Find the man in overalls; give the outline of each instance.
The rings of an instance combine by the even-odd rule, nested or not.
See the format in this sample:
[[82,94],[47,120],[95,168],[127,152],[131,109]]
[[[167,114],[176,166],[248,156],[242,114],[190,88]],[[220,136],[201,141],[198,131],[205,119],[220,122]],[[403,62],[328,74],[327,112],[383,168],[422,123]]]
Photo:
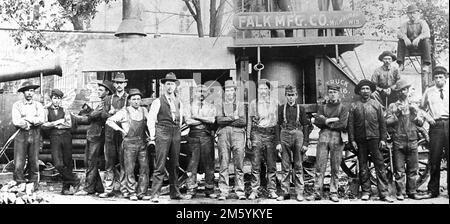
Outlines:
[[[135,201],[144,197],[147,192],[149,181],[149,175],[148,154],[145,143],[146,119],[148,115],[147,109],[140,106],[142,97],[142,93],[137,89],[130,89],[128,96],[130,105],[121,110],[107,120],[106,124],[115,130],[121,132],[123,137],[122,147],[123,148],[125,175],[124,183],[126,192],[129,196],[130,200]],[[136,182],[134,173],[137,159],[139,163],[139,181]]]
[[244,174],[243,170],[245,153],[245,128],[247,123],[244,104],[237,99],[237,86],[233,80],[227,80],[225,83],[225,95],[224,100],[218,111],[216,119],[219,126],[217,133],[218,137],[219,161],[220,165],[219,178],[219,186],[220,192],[219,200],[224,200],[228,197],[230,189],[229,184],[229,162],[231,153],[233,153],[233,162],[235,171],[234,188],[239,200],[245,200],[244,181]]
[[26,183],[28,180],[25,179],[24,172],[25,162],[28,157],[29,175],[29,182],[34,183],[34,189],[38,190],[39,179],[38,158],[41,139],[41,133],[40,126],[44,123],[45,117],[44,108],[40,102],[33,100],[35,89],[39,88],[39,85],[34,85],[29,81],[25,81],[17,91],[23,93],[24,99],[14,103],[12,107],[12,123],[19,131],[14,140],[14,162],[15,166],[13,175],[13,179],[19,184]]
[[[123,155],[121,147],[122,137],[120,132],[114,130],[110,127],[106,125],[105,128],[105,147],[104,151],[105,157],[105,192],[98,196],[104,198],[113,196],[114,184],[115,182],[121,185],[124,178],[124,174]],[[128,81],[123,73],[118,72],[113,80],[113,86],[115,89],[115,94],[105,97],[104,104],[104,109],[102,115],[103,117],[108,118],[112,116],[127,105],[127,93],[124,91]],[[120,191],[126,195],[123,196],[127,197],[126,191],[124,186],[120,186]]]
[[205,189],[205,195],[211,198],[215,198],[214,189],[214,142],[212,134],[211,126],[215,121],[216,110],[215,106],[205,100],[207,99],[209,90],[204,84],[194,88],[193,95],[193,100],[186,110],[186,124],[189,125],[190,131],[188,137],[188,143],[191,153],[187,170],[189,178],[188,177],[187,184],[188,192],[186,196],[189,199],[195,196],[198,185],[197,180],[197,171],[200,161],[205,169],[205,180],[206,184]]
[[104,187],[98,170],[99,168],[98,163],[101,150],[103,150],[104,142],[104,134],[105,118],[101,117],[104,107],[104,101],[105,97],[113,93],[113,83],[107,80],[103,80],[105,81],[98,83],[98,90],[97,88],[98,95],[101,100],[100,104],[86,117],[90,124],[89,128],[87,131],[87,143],[85,155],[86,167],[86,176],[84,189],[74,194],[77,195],[85,195],[99,193],[104,193]]
[[323,196],[323,185],[328,159],[328,154],[330,157],[331,176],[330,187],[330,200],[334,202],[339,202],[338,193],[338,175],[344,147],[344,141],[348,141],[348,139],[343,139],[342,134],[347,132],[348,112],[348,108],[340,102],[340,86],[336,84],[331,84],[327,86],[328,94],[328,98],[325,104],[319,106],[317,114],[315,117],[314,124],[321,129],[319,133],[319,138],[316,153],[316,161],[314,194],[307,198],[309,200],[320,200]]
[[277,144],[276,149],[281,152],[282,164],[282,175],[281,186],[284,193],[276,199],[282,201],[290,198],[289,192],[291,183],[290,178],[292,178],[297,196],[297,201],[303,201],[304,199],[303,192],[304,194],[303,168],[302,164],[304,155],[308,149],[309,135],[309,121],[306,116],[305,109],[296,102],[297,97],[298,97],[296,88],[290,85],[285,87],[285,94],[288,102],[278,108],[278,124],[280,127],[280,136],[279,138],[281,143]]
[[50,129],[50,144],[53,162],[56,169],[57,169],[63,180],[62,193],[64,195],[71,195],[74,193],[70,191],[71,184],[77,192],[81,180],[73,173],[72,148],[72,136],[71,132],[72,122],[70,113],[61,105],[61,100],[64,94],[60,89],[53,89],[50,96],[52,103],[46,110],[45,122],[41,127]]
[[423,198],[417,194],[417,187],[416,183],[418,176],[419,165],[418,160],[418,133],[417,126],[422,126],[424,122],[424,118],[417,107],[410,103],[408,98],[409,88],[412,85],[405,80],[399,80],[396,86],[396,90],[399,91],[399,100],[390,104],[387,111],[386,120],[387,126],[392,126],[394,130],[393,137],[393,161],[395,165],[395,181],[397,189],[397,200],[404,200],[405,195],[413,199],[418,200]]
[[144,197],[144,200],[152,199],[150,200],[155,203],[159,202],[159,196],[166,171],[166,161],[168,156],[169,158],[167,169],[169,174],[170,194],[170,198],[175,200],[186,199],[186,196],[180,194],[178,178],[179,160],[181,133],[180,129],[182,122],[183,114],[181,102],[175,96],[174,91],[179,83],[174,73],[169,72],[164,79],[161,79],[161,83],[164,87],[163,94],[152,102],[147,120],[147,124],[150,135],[150,141],[155,143],[156,156],[155,169],[153,175],[151,196]]
[[252,176],[251,186],[252,191],[248,198],[249,200],[253,200],[259,197],[258,190],[260,186],[260,181],[261,161],[264,161],[267,167],[267,188],[269,192],[269,198],[275,199],[279,196],[276,193],[276,163],[277,153],[274,146],[280,143],[276,133],[278,133],[277,114],[278,105],[276,99],[271,98],[270,94],[271,84],[267,79],[262,79],[258,81],[258,98],[253,100],[250,104],[249,109],[249,114],[250,118],[247,127],[247,136],[251,136],[247,141],[248,147],[251,148],[254,154],[251,160],[252,166],[251,170]]

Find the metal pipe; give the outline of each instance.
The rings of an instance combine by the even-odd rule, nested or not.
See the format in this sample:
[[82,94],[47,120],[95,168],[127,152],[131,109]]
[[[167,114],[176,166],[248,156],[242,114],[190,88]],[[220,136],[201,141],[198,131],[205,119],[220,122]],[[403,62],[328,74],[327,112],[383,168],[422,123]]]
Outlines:
[[143,36],[148,35],[144,31],[144,24],[141,17],[142,8],[141,5],[140,0],[122,0],[123,5],[122,12],[122,21],[118,28],[117,32],[114,35],[118,37],[122,37]]
[[58,62],[54,64],[49,66],[43,66],[32,68],[28,68],[12,71],[4,72],[0,72],[0,82],[4,82],[17,80],[31,78],[38,77],[42,76],[46,76],[55,75],[62,76],[62,70]]

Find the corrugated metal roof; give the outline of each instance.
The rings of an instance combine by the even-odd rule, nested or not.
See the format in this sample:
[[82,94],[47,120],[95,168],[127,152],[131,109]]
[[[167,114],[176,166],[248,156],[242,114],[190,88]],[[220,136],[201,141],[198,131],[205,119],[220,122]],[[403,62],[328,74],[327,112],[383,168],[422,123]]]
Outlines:
[[233,45],[233,40],[231,37],[209,38],[159,38],[141,37],[143,38],[105,39],[88,40],[82,61],[82,72],[103,71],[145,70],[214,70],[221,69],[226,70],[230,69],[235,70],[236,66],[233,52],[229,47]]

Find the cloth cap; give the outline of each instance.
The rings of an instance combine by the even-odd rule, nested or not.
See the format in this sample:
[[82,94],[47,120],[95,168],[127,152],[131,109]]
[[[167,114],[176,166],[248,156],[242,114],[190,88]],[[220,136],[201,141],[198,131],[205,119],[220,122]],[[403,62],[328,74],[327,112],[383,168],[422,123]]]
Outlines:
[[61,90],[57,89],[53,89],[51,92],[50,97],[53,97],[54,96],[62,98],[64,95],[64,94]]

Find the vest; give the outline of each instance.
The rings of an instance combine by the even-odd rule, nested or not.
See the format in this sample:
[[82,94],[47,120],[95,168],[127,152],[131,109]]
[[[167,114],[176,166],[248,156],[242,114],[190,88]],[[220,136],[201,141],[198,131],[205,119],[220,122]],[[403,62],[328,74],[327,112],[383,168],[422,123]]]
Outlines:
[[164,95],[163,95],[159,97],[160,103],[160,108],[157,115],[157,125],[167,126],[171,126],[175,125],[180,126],[180,103],[177,99],[175,103],[176,108],[175,117],[175,122],[172,118],[172,115],[169,103]]
[[[58,108],[58,112],[56,115],[55,110],[52,109],[52,107],[49,107],[47,108],[48,112],[48,121],[51,122],[61,119],[64,119],[65,115],[65,113],[62,107],[60,107]],[[63,130],[55,128],[51,128],[50,133],[51,134],[57,134],[62,132]],[[64,130],[69,130],[70,132],[70,129],[66,129]]]

